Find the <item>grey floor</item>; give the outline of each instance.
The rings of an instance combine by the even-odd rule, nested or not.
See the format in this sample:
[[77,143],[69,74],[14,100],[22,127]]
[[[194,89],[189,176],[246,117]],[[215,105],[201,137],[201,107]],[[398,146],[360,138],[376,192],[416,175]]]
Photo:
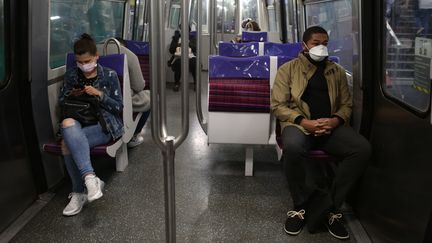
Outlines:
[[[190,132],[188,138],[176,153],[177,242],[341,242],[326,232],[310,234],[305,230],[295,238],[284,233],[283,226],[287,211],[292,205],[286,181],[281,171],[281,165],[278,161],[273,147],[256,147],[254,155],[255,164],[253,177],[244,177],[244,147],[240,145],[207,145],[207,139],[196,120],[194,100],[195,94],[192,90],[190,97],[191,101],[190,112]],[[68,181],[56,192],[56,196],[16,235],[12,242],[165,242],[163,175],[162,159],[160,151],[151,139],[151,131],[148,123],[143,131],[145,142],[138,147],[129,150],[129,165],[125,172],[117,173],[113,161],[99,160],[94,161],[96,172],[106,183],[104,197],[86,206],[79,215],[72,217],[62,217],[62,210],[68,202],[67,196],[71,187]],[[170,135],[177,135],[180,127],[180,109],[179,94],[168,89],[168,117],[177,117],[168,121]],[[351,236],[351,242],[357,242]]]

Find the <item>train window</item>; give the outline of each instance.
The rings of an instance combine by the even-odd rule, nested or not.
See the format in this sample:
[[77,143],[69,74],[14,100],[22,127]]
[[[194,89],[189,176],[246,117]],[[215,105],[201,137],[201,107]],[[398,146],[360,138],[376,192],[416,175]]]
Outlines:
[[50,68],[56,68],[65,65],[65,54],[72,51],[73,42],[84,32],[89,33],[99,42],[109,37],[122,36],[124,8],[125,2],[122,0],[96,0],[92,1],[72,0],[50,0]]
[[267,0],[267,9],[269,20],[269,31],[274,32],[278,31],[278,27],[277,20],[278,22],[276,15],[276,4],[274,0]]
[[217,32],[221,32],[223,26],[224,33],[234,33],[235,31],[236,19],[235,15],[236,7],[236,1],[234,0],[218,0],[216,1],[217,7],[217,12],[216,16],[222,16],[222,18],[218,17],[217,20]]
[[171,6],[169,16],[169,28],[174,29],[178,29],[178,28],[180,21],[180,17],[181,9],[180,0],[173,0],[171,4]]
[[148,11],[148,9],[146,9],[147,5],[145,0],[137,0],[135,3],[135,8],[134,10],[136,14],[134,14],[134,24],[133,39],[141,41],[146,39],[147,37],[147,26],[148,19],[147,21],[146,11]]
[[385,22],[385,34],[384,49],[386,50],[384,66],[385,68],[385,78],[382,84],[383,90],[386,95],[394,98],[415,110],[422,113],[427,112],[430,102],[431,83],[432,37],[432,27],[430,25],[432,10],[432,1],[401,1],[387,0],[385,6],[384,12]]
[[4,31],[5,27],[4,16],[4,1],[2,0],[0,0],[0,87],[2,87],[6,82],[6,72],[5,67],[6,63],[5,58],[5,35]]
[[243,0],[242,3],[241,13],[242,19],[250,18],[255,21],[259,22],[258,17],[258,12],[257,1],[255,0]]
[[358,57],[357,55],[353,55],[358,51],[353,49],[353,37],[352,4],[352,0],[338,0],[336,1],[323,1],[307,3],[305,7],[306,25],[308,26],[319,25],[326,29],[328,32],[330,40],[328,46],[330,55],[339,57],[341,65],[349,72],[353,73],[353,59]]

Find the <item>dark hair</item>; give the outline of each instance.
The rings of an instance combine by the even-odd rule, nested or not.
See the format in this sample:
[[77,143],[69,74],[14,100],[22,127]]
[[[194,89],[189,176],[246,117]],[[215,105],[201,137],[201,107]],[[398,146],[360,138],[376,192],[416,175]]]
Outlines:
[[119,43],[123,46],[126,46],[127,43],[126,42],[122,37],[115,37],[116,40],[120,42]]
[[247,27],[251,26],[253,31],[261,31],[261,30],[257,22],[253,21],[249,21],[246,25],[246,27]]
[[327,31],[323,28],[319,26],[313,26],[306,29],[306,30],[303,34],[303,42],[306,43],[311,39],[313,34],[315,34],[319,33],[328,35]]
[[83,33],[80,37],[74,44],[74,54],[78,55],[82,55],[83,54],[88,53],[93,56],[97,54],[97,50],[96,45],[94,40],[89,34],[85,33]]

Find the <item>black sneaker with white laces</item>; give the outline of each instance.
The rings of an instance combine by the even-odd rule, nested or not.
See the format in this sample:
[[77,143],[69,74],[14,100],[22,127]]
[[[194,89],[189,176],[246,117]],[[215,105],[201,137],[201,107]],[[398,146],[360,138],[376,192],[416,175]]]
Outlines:
[[335,214],[333,213],[329,213],[328,218],[328,219],[325,223],[326,226],[330,234],[336,238],[342,240],[349,239],[349,234],[343,224],[342,219],[342,214],[340,213]]
[[298,235],[301,231],[305,224],[305,218],[304,220],[305,211],[306,210],[302,209],[298,211],[291,210],[293,211],[288,211],[287,214],[288,218],[286,220],[284,228],[285,232],[290,235]]

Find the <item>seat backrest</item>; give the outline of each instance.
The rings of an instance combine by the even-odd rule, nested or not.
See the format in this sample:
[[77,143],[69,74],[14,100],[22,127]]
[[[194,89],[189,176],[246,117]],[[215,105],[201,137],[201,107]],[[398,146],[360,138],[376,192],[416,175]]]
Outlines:
[[264,44],[264,55],[275,56],[282,56],[297,57],[300,51],[302,51],[302,47],[301,43],[274,43],[268,42]]
[[150,46],[148,42],[126,40],[126,47],[136,55],[137,55],[140,65],[142,74],[146,82],[145,89],[150,89],[150,82],[151,84],[150,75],[149,54],[150,49],[149,48]]
[[234,57],[247,57],[258,56],[259,54],[259,43],[257,42],[232,43],[230,42],[220,42],[219,45],[219,55],[221,56]]
[[233,78],[256,79],[269,79],[269,56],[261,56],[241,58],[230,57],[216,56],[209,56],[209,78]]
[[[114,54],[110,55],[104,56],[99,56],[98,63],[104,67],[108,67],[114,70],[117,74],[117,75],[123,79],[124,73],[125,72],[124,67],[125,57],[124,59],[124,54]],[[75,59],[75,55],[72,53],[68,53],[67,56],[66,69],[69,69],[77,66]]]
[[268,37],[267,36],[267,32],[251,31],[243,31],[242,34],[242,41],[247,42],[253,41],[260,42],[267,42]]

